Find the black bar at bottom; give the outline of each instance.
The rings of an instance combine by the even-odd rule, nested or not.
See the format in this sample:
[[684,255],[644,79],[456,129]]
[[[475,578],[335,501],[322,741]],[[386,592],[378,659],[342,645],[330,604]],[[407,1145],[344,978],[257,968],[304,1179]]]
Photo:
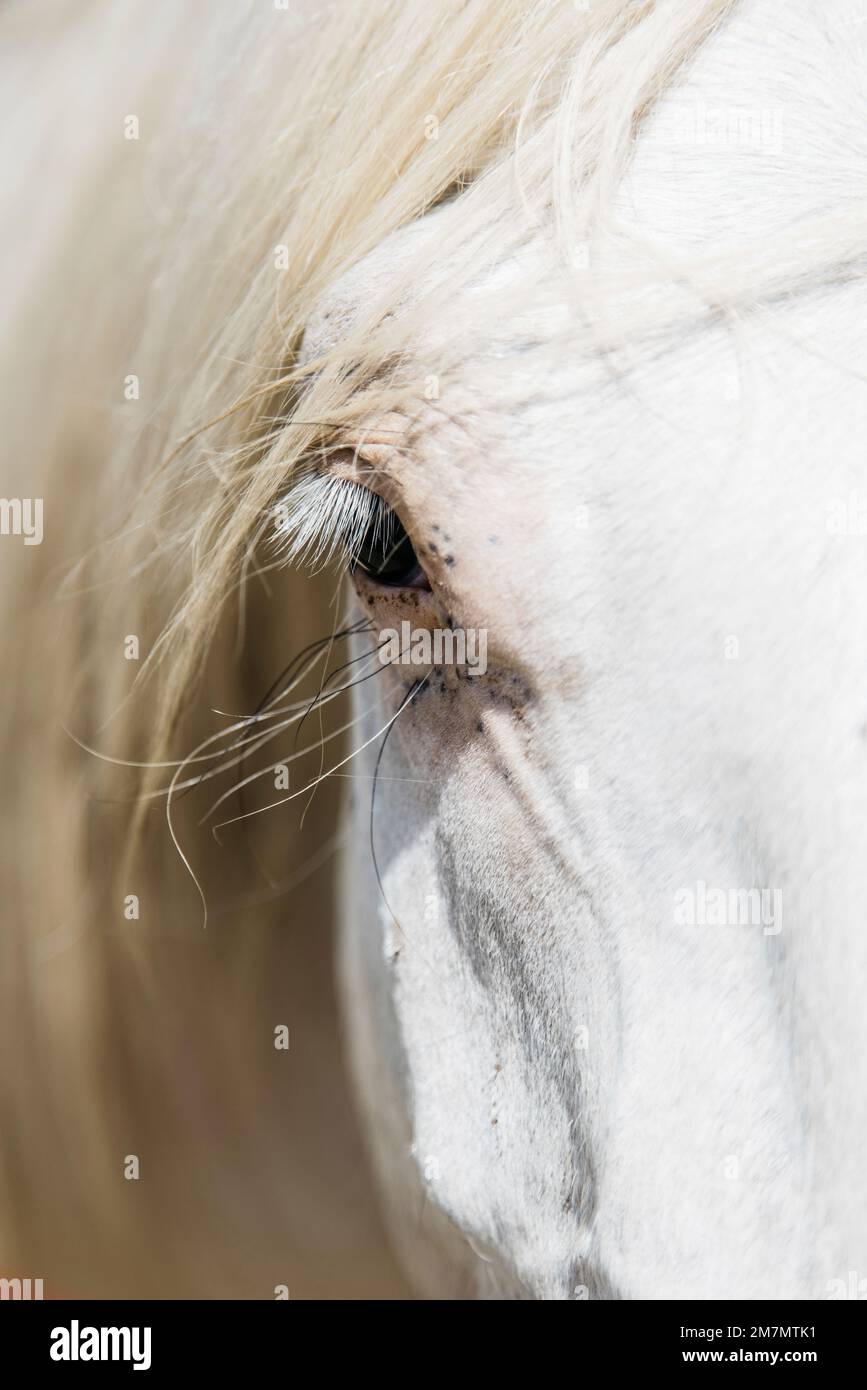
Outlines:
[[[499,1324],[495,1306],[441,1305],[433,1313],[422,1303],[258,1302],[0,1301],[0,1357],[4,1366],[15,1365],[19,1376],[37,1372],[60,1376],[95,1375],[108,1366],[114,1375],[138,1372],[153,1379],[186,1371],[226,1374],[268,1366],[307,1378],[316,1368],[332,1370],[342,1351],[357,1373],[397,1375],[406,1382],[416,1372],[400,1350],[411,1337],[416,1354],[421,1353],[426,1379],[439,1356],[447,1373],[465,1372],[474,1360],[487,1376],[504,1353],[512,1360],[516,1351],[541,1371],[554,1349],[549,1339],[563,1332],[569,1339],[563,1348],[576,1375],[603,1365],[611,1371],[693,1369],[709,1366],[820,1367],[823,1372],[861,1367],[866,1312],[863,1302],[686,1303],[582,1302],[548,1314],[527,1312],[528,1324],[514,1321],[524,1315],[513,1310],[506,1324]],[[460,1340],[449,1337],[452,1326]]]

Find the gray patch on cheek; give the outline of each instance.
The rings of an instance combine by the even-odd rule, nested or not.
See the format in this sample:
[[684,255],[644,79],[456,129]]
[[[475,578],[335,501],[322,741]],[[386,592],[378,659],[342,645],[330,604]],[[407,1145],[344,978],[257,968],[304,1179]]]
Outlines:
[[[563,1210],[574,1214],[577,1226],[588,1227],[594,1216],[596,1191],[595,1168],[587,1136],[580,1123],[583,1082],[572,1039],[565,1035],[557,1020],[570,1017],[561,986],[554,986],[555,998],[551,997],[552,983],[540,971],[520,937],[532,931],[532,923],[517,925],[483,885],[498,879],[475,863],[469,880],[474,885],[469,893],[457,885],[467,882],[466,844],[458,848],[439,830],[436,839],[448,925],[468,966],[492,1002],[501,1004],[494,1014],[497,1026],[515,1029],[526,1072],[528,1092],[538,1094],[542,1105],[545,1091],[555,1094],[571,1122],[571,1152],[568,1168],[563,1173]],[[585,1265],[579,1257],[569,1277],[577,1286],[588,1281],[580,1276]],[[501,1001],[512,998],[512,1015],[504,1021]],[[585,904],[592,913],[592,904],[585,894]]]

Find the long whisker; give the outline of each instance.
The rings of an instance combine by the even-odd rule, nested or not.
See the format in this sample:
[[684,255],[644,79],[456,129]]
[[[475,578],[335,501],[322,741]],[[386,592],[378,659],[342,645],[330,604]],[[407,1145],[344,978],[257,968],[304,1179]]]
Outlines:
[[[349,690],[358,682],[352,681],[346,683],[336,691],[330,692],[328,696],[324,698],[322,693],[325,686],[320,686],[320,690],[314,699],[319,703],[320,709],[333,699]],[[274,734],[269,734],[262,737],[255,746],[251,746],[240,760],[242,773],[247,757],[264,745]],[[375,653],[366,650],[342,666],[340,670],[369,658]],[[310,711],[310,702],[306,700],[288,708],[294,711],[303,709],[303,719]],[[281,712],[280,706],[265,714],[259,713],[256,717],[262,720],[278,717]],[[294,720],[282,720],[275,731],[279,734],[288,728]],[[240,803],[243,810],[243,791],[240,798]],[[295,748],[297,753],[298,738],[296,733]],[[235,786],[242,788],[245,783],[243,781]],[[307,751],[311,751],[317,745],[312,745]],[[376,674],[375,670],[369,674]],[[353,628],[346,631],[352,632]],[[358,630],[364,630],[363,626]]]
[[[203,929],[207,929],[208,915],[207,901],[201,884],[187,856],[181,846],[172,819],[172,802],[176,784],[186,765],[186,760],[180,763],[174,774],[168,789],[166,801],[166,819],[169,832],[176,850],[194,883],[202,903],[203,915]],[[211,735],[200,743],[194,750],[194,755],[199,753],[223,734],[221,730],[220,733]]]
[[[349,667],[368,656],[377,654],[383,645],[380,643],[377,647],[356,657],[352,658],[334,670],[320,688],[318,694],[314,696],[296,730],[296,746],[303,724],[307,717],[318,705],[320,701],[324,703],[331,698],[330,691],[327,697],[325,693],[332,680]],[[340,689],[349,689],[376,674],[378,669],[385,669],[389,663],[381,663],[381,668],[375,668],[363,677],[344,686]]]
[[[293,707],[296,711],[293,717],[282,721],[271,730],[256,737],[238,757],[207,774],[203,774],[198,780],[202,781],[241,763],[275,737],[284,732],[299,719],[305,718],[310,711],[306,701],[302,715],[300,701],[298,706]],[[333,701],[358,685],[387,669],[388,663],[377,665],[368,673],[352,681],[348,681],[337,689],[316,697],[322,706]],[[298,750],[297,730],[292,758],[280,760],[284,763],[311,751],[319,745],[313,744],[306,749]],[[367,651],[353,661],[360,661],[377,653]]]
[[[172,806],[179,779],[188,763],[212,743],[224,737],[226,731],[222,730],[209,736],[198,745],[189,756],[179,764],[173,776],[166,795],[166,820],[171,838],[177,852],[195,885],[202,904],[203,914],[203,929],[206,929],[208,920],[208,907],[203,887],[179,841],[172,818]],[[220,769],[212,770],[197,779],[202,781],[213,775]]]
[[[271,695],[271,704],[264,708],[269,697],[265,697],[253,713],[242,717],[250,724],[257,723],[262,724],[274,719],[278,719],[289,712],[310,711],[329,682],[326,682],[312,699],[308,697],[289,705],[281,705],[278,701],[299,683],[300,679],[309,672],[317,662],[311,662],[299,676],[277,696]],[[348,666],[361,661],[373,653],[366,650],[338,669],[343,670]],[[338,694],[351,687],[347,684],[334,693]],[[215,713],[224,714],[228,717],[234,717],[224,711],[215,710]],[[349,629],[344,635],[351,635],[353,630]],[[272,692],[279,681],[272,686]],[[321,639],[324,643],[329,639]]]
[[[285,695],[291,692],[315,666],[328,651],[333,637],[321,638],[306,647],[292,659],[273,683],[252,715],[241,716],[241,722],[250,729],[257,724],[305,709],[308,703],[306,699],[287,706],[276,703]],[[274,734],[262,736],[254,732],[248,732],[236,743],[225,750],[227,755],[239,747],[242,751],[239,758],[220,764],[209,776],[228,770],[240,760],[242,768],[247,758]],[[184,786],[185,792],[207,777],[190,779]],[[314,652],[302,669],[296,670],[308,652]],[[277,732],[289,727],[293,721],[283,719]],[[341,637],[352,635],[356,627],[352,627],[337,635]],[[263,707],[270,701],[272,706],[267,712],[263,712]]]
[[[240,749],[233,758],[225,758],[216,766],[176,785],[175,792],[186,791],[218,776],[245,761],[267,743],[291,727],[308,708],[305,700],[294,707],[294,713],[269,729],[241,740],[224,752],[228,753],[235,749]],[[360,680],[347,683],[324,697],[323,703],[330,703],[361,682]],[[156,799],[166,794],[168,788],[162,788],[143,795],[142,800]],[[222,755],[218,752],[199,758],[191,758],[184,761],[208,761]],[[368,675],[376,675],[379,669],[386,670],[387,666],[380,666]]]
[[[368,619],[361,619],[356,623],[335,634],[329,634],[306,647],[292,659],[271,685],[254,712],[254,717],[259,715],[286,692],[281,687],[293,669],[309,651],[318,648],[324,651],[335,641],[355,635],[370,625]],[[292,689],[291,685],[286,689]]]
[[[218,839],[218,832],[227,826],[263,813],[293,800],[302,795],[318,782],[338,771],[372,743],[391,726],[406,707],[408,702],[408,698],[401,705],[397,711],[379,730],[356,749],[327,772],[296,792],[248,812],[219,823],[213,829],[214,837]],[[429,677],[434,667],[431,667],[424,679]]]
[[[208,761],[221,755],[217,752],[198,757],[188,756],[182,759],[162,760],[141,760],[125,759],[106,754],[81,739],[65,725],[61,725],[62,730],[79,748],[101,761],[117,766],[141,769],[173,768],[195,762]],[[248,729],[252,724],[262,719],[262,707],[273,691],[303,656],[316,647],[325,647],[330,639],[324,638],[312,643],[293,659],[273,684],[271,689],[254,714],[250,715],[239,715],[215,709],[215,713],[233,719],[234,723],[219,732],[226,738],[233,733]],[[314,658],[281,693],[286,694],[297,685],[315,664]],[[223,751],[227,753],[242,745],[245,739],[254,737],[245,733],[244,737]],[[308,707],[310,701],[306,698],[290,708],[302,710]],[[355,632],[356,628],[350,628],[339,636],[348,636]]]
[[[213,735],[198,747],[204,747],[209,742],[243,729],[242,737],[221,750],[199,755],[190,755],[178,761],[141,763],[130,760],[115,759],[87,746],[70,733],[70,737],[84,749],[102,760],[124,766],[151,768],[187,766],[194,763],[221,760],[216,766],[176,784],[174,788],[177,800],[189,790],[229,770],[253,754],[268,741],[287,729],[309,709],[309,699],[305,699],[281,709],[242,717],[231,726]],[[165,786],[129,799],[113,798],[111,804],[159,799],[167,794],[169,787]],[[282,717],[281,722],[269,730],[257,732],[253,729],[254,724]],[[325,703],[337,698],[351,688],[355,682],[349,682],[327,695]],[[309,666],[292,682],[293,687],[308,672]],[[367,651],[358,660],[373,654]],[[227,756],[233,752],[237,753],[233,759]]]
[[[326,743],[335,739],[357,725],[369,715],[375,706],[371,705],[339,728],[327,734],[323,734],[317,742],[312,744],[249,774],[220,795],[198,822],[200,826],[210,819],[219,806],[235,793],[240,793],[243,788],[312,752],[317,748],[323,749]],[[284,730],[280,728],[268,736],[273,737]]]

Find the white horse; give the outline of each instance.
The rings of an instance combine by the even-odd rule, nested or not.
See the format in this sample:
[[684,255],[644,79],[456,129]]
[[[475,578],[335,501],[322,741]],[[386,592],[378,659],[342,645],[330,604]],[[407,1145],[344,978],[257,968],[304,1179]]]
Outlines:
[[[422,1290],[543,1297],[826,1297],[867,1264],[865,1027],[867,826],[867,563],[863,454],[867,413],[864,259],[800,266],[795,286],[785,284],[791,238],[812,218],[843,219],[867,193],[867,12],[851,6],[745,4],[712,38],[649,119],[616,200],[624,247],[587,248],[585,276],[628,277],[629,233],[652,241],[661,256],[736,263],[741,244],[779,267],[779,281],[745,313],[697,309],[686,283],[679,327],[606,354],[588,352],[567,272],[533,264],[539,240],[489,275],[502,309],[485,356],[469,357],[448,393],[448,412],[436,400],[408,432],[399,416],[352,439],[355,477],[394,503],[430,588],[421,587],[410,556],[382,582],[356,569],[358,599],[379,628],[460,626],[488,632],[488,673],[435,669],[396,723],[381,764],[374,828],[382,885],[371,870],[367,797],[359,794],[344,887],[341,974],[355,1072],[398,1247]],[[328,295],[308,344],[318,356],[375,297],[407,246],[457,215],[448,208],[386,240]],[[392,719],[420,666],[382,686],[369,732]],[[475,282],[439,329],[459,335],[486,287]],[[774,911],[761,913],[757,891],[773,896]]]
[[[420,1295],[517,1298],[832,1298],[867,1274],[867,1010],[867,852],[867,530],[864,481],[867,180],[867,8],[858,0],[672,0],[465,4],[371,0],[370,5],[225,7],[210,29],[162,4],[132,43],[131,19],[68,30],[55,65],[81,76],[70,148],[42,181],[78,231],[15,202],[20,251],[9,294],[10,439],[24,497],[42,490],[52,565],[77,563],[96,537],[106,560],[55,641],[30,609],[17,652],[49,652],[59,674],[38,687],[17,671],[37,730],[62,717],[83,744],[149,771],[138,792],[169,794],[171,832],[211,909],[218,861],[173,793],[206,786],[215,738],[228,771],[287,705],[249,714],[257,671],[334,624],[321,581],[267,592],[247,629],[220,635],[220,614],[256,564],[287,583],[270,532],[296,556],[345,554],[351,573],[350,656],[369,677],[354,686],[350,749],[320,765],[351,780],[341,859],[340,983],[350,1059],[391,1238]],[[29,848],[21,869],[34,922],[113,921],[114,904],[142,894],[142,919],[200,929],[187,882],[152,836],[135,872],[110,837],[106,812],[81,848],[79,763],[38,753],[21,782],[21,821],[47,814],[54,875]],[[120,1074],[129,1093],[143,1051],[170,1095],[186,1081],[203,1130],[202,1068],[234,1077],[239,1130],[265,1146],[258,1095],[226,1021],[238,1002],[231,976],[178,1048],[163,1044],[127,982],[109,1036],[136,1036]],[[63,1099],[52,1123],[70,1127],[119,1229],[130,1203],[111,1186],[116,1146],[134,1143],[92,1102],[67,1115]],[[30,1136],[31,1214],[56,1180],[65,1211],[79,1199],[45,1142]],[[94,970],[65,973],[60,1038],[91,1023]],[[91,1096],[90,1050],[59,1048],[57,1094]],[[60,336],[40,373],[24,352],[36,302],[51,308]],[[205,1009],[193,967],[162,986],[161,1018]],[[138,633],[160,696],[142,703],[117,650]],[[56,997],[33,975],[34,1002],[5,1015],[16,1038]],[[14,556],[35,595],[54,574],[20,546]],[[157,1162],[165,1105],[145,1134],[152,1172],[169,1170],[179,1150]],[[27,1072],[8,1079],[11,1115],[27,1109]],[[63,508],[85,455],[96,478]],[[89,682],[81,675],[82,649],[102,634]],[[92,881],[94,859],[111,866],[102,898]],[[216,734],[211,705],[241,716]],[[23,145],[29,190],[40,144]],[[209,648],[208,698],[193,699]],[[262,797],[257,812],[308,790]],[[124,744],[104,742],[126,719]]]

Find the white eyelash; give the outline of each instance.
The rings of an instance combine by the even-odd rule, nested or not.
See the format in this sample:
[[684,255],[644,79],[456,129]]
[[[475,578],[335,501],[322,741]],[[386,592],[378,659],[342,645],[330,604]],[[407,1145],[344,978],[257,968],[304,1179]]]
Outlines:
[[371,526],[375,526],[375,535],[380,534],[380,527],[387,535],[394,523],[393,515],[380,497],[369,489],[353,481],[329,475],[307,472],[299,479],[274,509],[276,539],[286,562],[310,565],[316,573],[336,559],[351,564]]

